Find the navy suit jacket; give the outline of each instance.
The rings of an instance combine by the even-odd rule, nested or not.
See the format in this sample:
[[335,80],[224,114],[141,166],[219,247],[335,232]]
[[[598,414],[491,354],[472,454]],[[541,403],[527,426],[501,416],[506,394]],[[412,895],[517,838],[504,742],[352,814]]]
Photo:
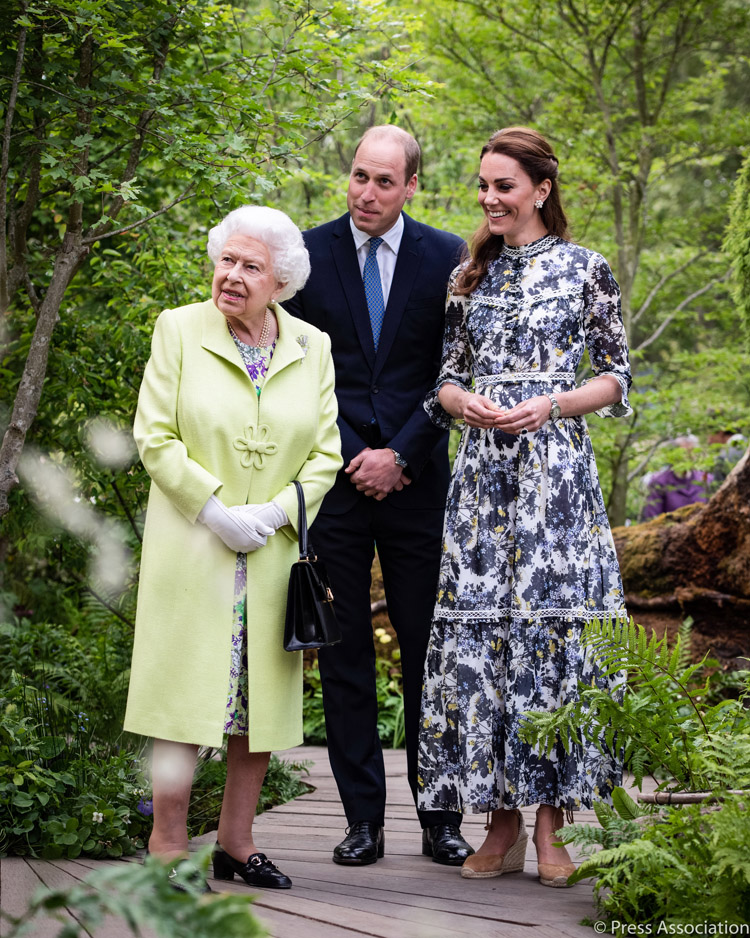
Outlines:
[[[404,214],[404,229],[384,318],[378,349],[376,354],[362,278],[347,213],[336,220],[303,233],[311,262],[311,275],[305,287],[283,306],[292,313],[330,334],[336,374],[336,390],[344,467],[365,447],[391,447],[405,458],[413,483],[386,498],[396,508],[444,508],[449,478],[447,450],[448,433],[432,424],[422,406],[426,392],[435,386],[441,360],[447,281],[463,250],[463,241],[455,235],[416,222]],[[336,514],[350,509],[360,495],[342,468],[320,511]]]

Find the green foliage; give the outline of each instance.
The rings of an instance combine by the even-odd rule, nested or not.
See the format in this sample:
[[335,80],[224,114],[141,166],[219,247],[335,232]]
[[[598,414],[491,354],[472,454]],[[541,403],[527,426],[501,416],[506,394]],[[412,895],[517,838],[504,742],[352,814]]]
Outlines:
[[745,923],[750,915],[750,864],[746,855],[750,824],[746,793],[735,790],[750,788],[750,712],[747,708],[748,681],[744,679],[739,697],[713,702],[711,662],[689,663],[690,622],[684,624],[673,646],[631,622],[605,620],[589,622],[584,631],[584,642],[604,674],[622,676],[621,694],[615,698],[594,688],[580,685],[580,701],[551,713],[528,713],[520,736],[547,751],[560,740],[566,749],[584,736],[622,750],[640,788],[646,771],[665,776],[658,789],[705,791],[709,796],[708,806],[694,804],[641,807],[621,788],[614,788],[611,807],[601,802],[594,805],[599,825],[574,824],[563,829],[563,841],[578,846],[585,858],[570,882],[595,876],[595,896],[601,921],[621,926],[694,922],[697,909],[703,922]]
[[74,732],[82,739],[116,747],[122,732],[122,722],[127,691],[132,643],[132,626],[112,615],[89,596],[80,610],[62,609],[70,615],[72,626],[22,620],[0,623],[0,674],[10,674],[13,669],[44,699],[45,711],[36,715],[62,733]]
[[[403,695],[400,665],[395,655],[392,661],[382,657],[376,658],[376,689],[378,704],[378,732],[382,745],[389,748],[398,748],[404,745],[405,740]],[[325,721],[320,673],[317,662],[305,672],[305,686],[303,704],[305,742],[312,745],[326,745]]]
[[718,802],[707,809],[698,805],[669,806],[660,810],[639,808],[622,789],[614,789],[614,808],[598,804],[596,813],[601,827],[578,824],[564,828],[564,842],[576,845],[587,857],[572,878],[572,882],[594,876],[597,906],[602,921],[640,925],[694,922],[697,909],[703,922],[745,923],[750,915],[750,864],[747,857],[750,817],[744,795],[720,794]]
[[54,712],[43,694],[12,675],[9,685],[0,688],[0,828],[3,832],[0,854],[74,858],[83,855],[94,857],[117,857],[134,853],[143,843],[143,836],[150,828],[150,821],[137,810],[146,785],[135,755],[126,751],[117,752],[93,738],[82,713],[68,713],[69,720],[65,723],[62,711]]
[[[178,879],[186,891],[176,891],[167,877],[165,868],[155,857],[147,857],[144,863],[123,863],[95,871],[80,884],[70,888],[49,890],[41,887],[32,899],[26,914],[17,918],[0,911],[11,927],[2,931],[9,938],[21,938],[37,925],[43,927],[46,934],[54,934],[59,938],[79,938],[99,932],[109,916],[122,921],[136,938],[147,930],[165,938],[258,938],[268,933],[251,911],[253,897],[229,893],[205,896],[196,884],[205,879],[212,848],[206,848],[179,866]],[[59,931],[53,932],[53,922],[59,923]]]
[[584,629],[583,642],[596,659],[603,674],[620,678],[619,692],[613,695],[599,688],[581,685],[579,699],[552,712],[528,712],[520,733],[523,739],[548,753],[560,742],[568,752],[572,743],[580,743],[585,736],[599,747],[622,751],[624,762],[630,767],[639,788],[646,773],[664,776],[660,786],[676,790],[700,790],[725,786],[729,771],[737,772],[736,787],[750,786],[750,762],[740,755],[750,743],[750,715],[743,698],[706,705],[710,677],[705,675],[706,661],[689,665],[684,649],[687,630],[683,630],[671,649],[666,638],[659,639],[631,620],[592,620]]
[[748,347],[750,349],[750,154],[745,159],[736,180],[729,211],[729,221],[724,242],[724,249],[733,265],[734,271],[733,293],[740,317]]
[[[132,631],[122,620],[112,616],[106,622],[101,607],[94,606],[78,615],[76,635],[61,626],[22,621],[0,624],[0,673],[8,676],[0,688],[0,854],[74,858],[81,855],[99,858],[133,855],[150,834],[152,810],[142,741],[122,735]],[[201,754],[194,783],[189,816],[190,832],[197,835],[217,826],[227,765],[210,749]],[[259,799],[259,813],[311,789],[302,778],[306,764],[284,762],[273,756]]]
[[[750,432],[750,379],[750,354],[738,347],[735,340],[736,323],[730,306],[722,307],[722,320],[702,349],[676,347],[659,364],[640,367],[630,399],[635,414],[626,421],[589,418],[588,423],[606,502],[613,523],[620,523],[612,518],[610,495],[620,461],[627,456],[629,484],[626,517],[633,521],[639,520],[647,492],[642,481],[647,472],[657,471],[670,464],[678,468],[711,471],[719,458],[720,445],[707,445],[706,439],[710,434],[728,427],[747,436]],[[689,453],[669,445],[668,441],[690,430],[699,436],[702,445]]]

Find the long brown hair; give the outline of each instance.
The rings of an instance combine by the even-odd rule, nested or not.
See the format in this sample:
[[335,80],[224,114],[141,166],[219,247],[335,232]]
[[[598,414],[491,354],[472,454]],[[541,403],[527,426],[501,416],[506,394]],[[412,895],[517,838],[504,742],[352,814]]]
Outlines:
[[[536,186],[548,178],[551,184],[551,189],[540,211],[541,219],[548,233],[567,240],[569,236],[567,219],[561,203],[558,180],[558,161],[548,141],[535,130],[525,127],[508,127],[495,132],[481,150],[480,160],[488,153],[499,153],[515,159]],[[458,295],[468,295],[475,289],[485,275],[490,264],[501,252],[504,242],[503,236],[490,234],[488,223],[485,219],[471,240],[469,261],[459,274],[455,290]]]

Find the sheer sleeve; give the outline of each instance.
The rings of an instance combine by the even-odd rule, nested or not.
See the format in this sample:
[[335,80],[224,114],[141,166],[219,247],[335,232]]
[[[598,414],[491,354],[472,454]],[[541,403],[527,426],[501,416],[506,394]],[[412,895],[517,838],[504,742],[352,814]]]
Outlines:
[[469,297],[456,295],[452,292],[460,268],[456,268],[450,278],[446,306],[445,327],[442,356],[439,378],[435,387],[427,393],[424,402],[424,408],[433,423],[444,428],[450,428],[453,418],[441,405],[438,398],[438,393],[444,384],[453,384],[470,392],[472,383],[472,353],[467,331],[466,316]]
[[[595,412],[602,417],[621,417],[633,413],[627,396],[632,382],[627,339],[622,319],[619,287],[606,260],[600,254],[593,254],[587,268],[584,292],[583,322],[589,356],[594,376],[611,375],[620,383],[622,399]],[[594,378],[589,378],[584,384]]]

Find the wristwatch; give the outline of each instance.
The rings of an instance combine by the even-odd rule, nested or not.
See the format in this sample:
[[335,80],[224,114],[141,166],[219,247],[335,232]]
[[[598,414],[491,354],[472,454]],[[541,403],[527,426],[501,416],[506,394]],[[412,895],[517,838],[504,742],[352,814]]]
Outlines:
[[402,457],[400,453],[391,448],[391,450],[393,453],[396,464],[403,469],[407,468],[408,464],[406,460]]
[[548,397],[551,402],[551,406],[549,414],[549,419],[554,422],[561,416],[561,409],[559,404],[555,396],[550,394]]

